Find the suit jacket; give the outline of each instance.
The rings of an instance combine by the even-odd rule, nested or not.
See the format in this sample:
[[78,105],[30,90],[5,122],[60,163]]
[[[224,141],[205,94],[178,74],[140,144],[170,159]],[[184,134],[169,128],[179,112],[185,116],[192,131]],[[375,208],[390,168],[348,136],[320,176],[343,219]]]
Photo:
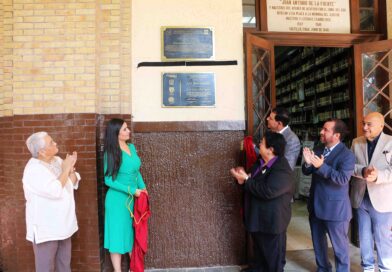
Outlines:
[[[303,163],[302,170],[305,175],[312,174],[312,178],[308,206],[310,216],[315,216],[321,220],[336,221],[345,221],[350,220],[352,216],[352,212],[349,195],[349,184],[350,178],[354,170],[355,160],[354,155],[343,143],[339,143],[324,160],[323,165],[318,169],[312,166],[308,167]],[[320,147],[316,147],[314,151],[317,156],[321,156],[324,150],[324,146]]]
[[301,146],[299,139],[295,133],[289,128],[291,127],[286,127],[288,128],[281,133],[284,137],[286,142],[285,153],[284,155],[288,162],[292,170],[294,170],[298,157],[300,152]]
[[[381,133],[380,137],[375,148],[371,161],[368,161],[367,146],[366,138],[363,136],[354,139],[351,148],[355,155],[355,170],[351,182],[351,193],[350,195],[353,208],[358,208],[362,201],[367,186],[369,197],[374,208],[380,212],[392,212],[392,203],[391,199],[392,193],[392,166],[389,165],[386,159],[386,154],[382,154],[386,150],[389,160],[392,153],[392,136]],[[367,183],[363,178],[361,169],[370,165],[375,166],[378,170],[378,177],[376,182]]]
[[[248,179],[244,186],[245,193],[244,200],[244,221],[247,231],[252,232],[259,232],[277,234],[284,232],[286,230],[291,218],[291,200],[293,195],[294,181],[294,176],[287,161],[284,157],[279,157],[270,168],[267,168],[264,173],[261,171],[255,176]],[[252,172],[261,164],[258,160],[252,168]]]

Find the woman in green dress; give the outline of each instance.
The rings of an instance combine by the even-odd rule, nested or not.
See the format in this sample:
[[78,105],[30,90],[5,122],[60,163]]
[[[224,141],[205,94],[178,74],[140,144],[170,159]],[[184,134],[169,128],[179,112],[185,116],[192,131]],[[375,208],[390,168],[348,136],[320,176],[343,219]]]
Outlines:
[[141,162],[136,152],[135,145],[125,143],[130,137],[130,132],[125,121],[121,119],[111,119],[106,129],[104,148],[104,173],[105,183],[109,188],[106,195],[105,204],[104,246],[110,253],[111,259],[115,272],[121,272],[121,255],[127,253],[131,254],[134,240],[134,232],[132,224],[131,211],[133,214],[134,197],[139,197],[141,192],[147,188],[139,171]]

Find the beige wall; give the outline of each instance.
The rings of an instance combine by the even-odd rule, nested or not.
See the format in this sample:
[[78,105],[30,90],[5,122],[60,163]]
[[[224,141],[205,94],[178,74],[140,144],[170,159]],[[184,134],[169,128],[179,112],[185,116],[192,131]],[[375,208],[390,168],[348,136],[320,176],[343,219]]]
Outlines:
[[[156,116],[162,116],[164,120],[171,120],[184,113],[184,120],[196,119],[201,120],[214,116],[216,120],[230,119],[237,120],[244,120],[244,110],[242,45],[241,2],[236,0],[196,1],[173,0],[163,1],[89,0],[75,3],[41,0],[2,0],[0,4],[0,116],[47,113],[119,113],[126,114],[131,113],[131,101],[139,106],[133,111],[136,120],[162,120]],[[160,60],[160,24],[173,25],[207,25],[215,27],[216,60],[239,60],[239,66],[206,68],[180,69],[172,69],[168,71],[211,71],[216,73],[217,91],[217,107],[213,109],[173,110],[162,111],[161,105],[160,69],[132,69],[139,61]],[[172,10],[184,10],[174,16]],[[136,23],[132,31],[131,23]],[[131,87],[131,79],[136,77]],[[130,96],[133,87],[134,97]],[[131,2],[135,11],[131,11]],[[137,41],[132,43],[131,37]],[[131,46],[136,48],[131,52]]]
[[[202,0],[198,1],[176,0],[87,0],[75,3],[41,0],[0,0],[0,116],[10,116],[15,114],[62,113],[72,112],[79,113],[133,113],[135,121],[184,120],[244,120],[243,54],[242,47],[241,0]],[[213,26],[215,31],[215,60],[237,60],[240,64],[236,66],[150,68],[135,68],[140,61],[159,61],[161,56],[160,27],[164,25],[171,26]],[[187,109],[161,108],[161,72],[197,72],[215,72],[216,76],[216,108]],[[392,40],[392,1],[387,1],[388,38]]]
[[[197,1],[177,0],[137,0],[132,2],[132,113],[135,121],[182,121],[205,120],[244,120],[245,116],[244,105],[245,98],[244,94],[243,71],[242,22],[242,8],[241,1],[235,0],[201,0]],[[161,61],[161,26],[206,26],[214,28],[215,51],[215,60],[238,60],[238,66],[181,67],[145,67],[137,69],[137,63],[145,61]],[[162,108],[161,72],[214,72],[216,77],[216,108]]]
[[95,47],[95,0],[86,1],[82,3],[62,3],[42,1],[32,1],[22,0],[14,2],[12,17],[10,21],[13,30],[12,51],[13,62],[12,67],[13,114],[61,113],[74,112],[94,112],[96,105],[95,86],[94,82],[95,76],[95,60],[96,56]]
[[0,6],[0,116],[6,116],[24,114],[55,113],[130,113],[130,45],[131,41],[130,24],[130,1],[106,0],[87,0],[74,3],[42,0],[33,1],[29,0],[2,0]]
[[5,95],[3,88],[4,88],[3,67],[3,48],[4,44],[3,37],[3,24],[4,26],[3,19],[3,2],[4,1],[0,0],[0,117],[4,115],[4,102],[5,104],[4,97],[4,93]]
[[131,18],[131,1],[123,0],[100,0],[97,9],[97,38],[96,42],[97,46],[97,73],[96,86],[98,102],[97,112],[108,114],[130,114],[131,112]]

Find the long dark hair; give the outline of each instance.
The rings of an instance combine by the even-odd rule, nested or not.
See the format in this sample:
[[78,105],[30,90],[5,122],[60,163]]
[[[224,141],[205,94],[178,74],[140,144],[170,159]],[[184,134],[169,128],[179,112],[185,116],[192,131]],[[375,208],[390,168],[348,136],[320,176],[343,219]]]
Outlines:
[[120,146],[118,138],[119,132],[121,128],[125,121],[121,119],[115,118],[109,121],[106,130],[105,134],[104,147],[104,160],[106,160],[107,166],[106,172],[103,174],[106,176],[111,176],[114,181],[117,176],[120,166],[122,162],[122,155]]

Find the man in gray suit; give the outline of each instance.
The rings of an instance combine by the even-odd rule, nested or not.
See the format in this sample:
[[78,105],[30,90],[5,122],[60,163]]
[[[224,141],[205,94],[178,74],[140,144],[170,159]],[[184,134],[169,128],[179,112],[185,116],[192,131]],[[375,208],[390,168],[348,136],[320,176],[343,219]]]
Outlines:
[[288,110],[284,108],[278,107],[273,109],[267,119],[268,124],[268,128],[274,132],[277,132],[283,135],[286,141],[286,146],[284,155],[288,162],[292,170],[294,170],[295,165],[300,152],[301,147],[299,139],[296,134],[292,131],[288,125],[290,120]]
[[392,203],[391,199],[392,195],[392,168],[391,164],[392,142],[392,136],[387,135],[382,132],[384,127],[384,118],[382,114],[376,112],[372,112],[365,116],[363,123],[363,136],[354,139],[351,148],[355,155],[355,169],[351,183],[351,192],[350,196],[352,205],[357,215],[359,228],[359,234],[361,257],[361,265],[365,271],[374,271],[375,265],[375,259],[373,254],[374,244],[376,245],[377,258],[379,271],[392,271]]

